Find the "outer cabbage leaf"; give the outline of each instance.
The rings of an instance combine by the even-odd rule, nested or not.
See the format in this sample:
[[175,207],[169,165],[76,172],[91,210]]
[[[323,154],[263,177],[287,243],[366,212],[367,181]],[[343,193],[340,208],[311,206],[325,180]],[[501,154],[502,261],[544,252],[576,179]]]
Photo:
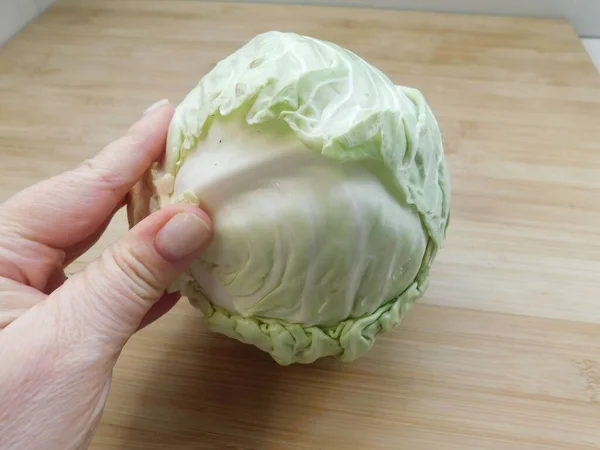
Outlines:
[[259,35],[214,67],[178,106],[170,127],[165,160],[141,183],[130,210],[132,224],[149,212],[171,203],[190,202],[208,207],[215,224],[215,239],[207,251],[175,285],[203,312],[209,328],[267,351],[281,364],[306,363],[331,354],[349,362],[370,350],[378,333],[393,329],[426,288],[431,265],[444,240],[449,219],[450,186],[439,126],[420,91],[395,85],[384,74],[354,54],[334,44],[290,33],[271,32]]

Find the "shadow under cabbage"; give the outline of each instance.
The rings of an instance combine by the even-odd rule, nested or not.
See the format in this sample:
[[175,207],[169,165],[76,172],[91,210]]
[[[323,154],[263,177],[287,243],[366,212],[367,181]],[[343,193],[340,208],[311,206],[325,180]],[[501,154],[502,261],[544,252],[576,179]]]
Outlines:
[[[134,415],[120,441],[123,449],[199,449],[260,450],[275,448],[305,448],[306,442],[313,439],[305,434],[336,435],[346,433],[342,424],[335,426],[338,408],[352,408],[352,387],[347,385],[343,373],[360,372],[361,362],[345,364],[331,358],[326,358],[309,365],[297,364],[285,367],[277,365],[269,355],[253,347],[218,334],[206,331],[198,314],[183,317],[181,313],[170,314],[154,325],[169,329],[160,358],[151,359],[152,366],[136,387]],[[303,435],[304,445],[294,441],[293,436]],[[152,347],[140,342],[140,348]],[[156,335],[165,336],[161,329]]]

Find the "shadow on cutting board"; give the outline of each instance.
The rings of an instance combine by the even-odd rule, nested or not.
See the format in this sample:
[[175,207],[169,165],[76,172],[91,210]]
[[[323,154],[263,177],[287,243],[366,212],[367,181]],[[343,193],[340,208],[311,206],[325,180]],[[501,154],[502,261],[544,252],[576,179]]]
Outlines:
[[[124,431],[121,449],[182,449],[261,450],[276,448],[297,449],[304,448],[307,443],[329,435],[333,438],[345,433],[343,417],[335,417],[337,408],[347,408],[354,403],[351,387],[347,386],[344,395],[344,374],[351,367],[329,358],[310,365],[279,366],[266,354],[253,347],[202,329],[198,331],[199,317],[185,319],[180,325],[185,325],[165,343],[167,347],[152,369],[152,375],[144,380],[144,386],[139,388],[142,394],[136,407],[132,427]],[[350,404],[340,405],[340,397]]]

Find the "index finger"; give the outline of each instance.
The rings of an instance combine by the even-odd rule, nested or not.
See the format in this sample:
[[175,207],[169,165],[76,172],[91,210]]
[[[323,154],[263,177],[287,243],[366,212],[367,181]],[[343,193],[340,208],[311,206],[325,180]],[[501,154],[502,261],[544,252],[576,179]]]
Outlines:
[[112,214],[115,208],[150,167],[164,153],[168,128],[174,112],[173,105],[164,105],[154,110],[143,117],[122,137],[110,144],[98,154],[75,169],[39,183],[21,192],[0,205],[0,222],[4,221],[12,225],[12,230],[17,229],[20,236],[55,249],[65,249],[87,238]]

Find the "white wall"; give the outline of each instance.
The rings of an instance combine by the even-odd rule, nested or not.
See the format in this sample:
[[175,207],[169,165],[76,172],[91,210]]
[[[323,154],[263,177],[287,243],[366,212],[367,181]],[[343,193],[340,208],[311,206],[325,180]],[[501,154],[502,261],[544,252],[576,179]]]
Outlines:
[[597,39],[582,39],[583,44],[595,65],[600,73],[600,38]]
[[[294,3],[385,8],[412,9],[416,10],[511,15],[522,16],[566,18],[570,20],[580,36],[595,37],[600,37],[600,0],[245,0],[267,3]],[[51,4],[55,0],[0,0],[0,46]],[[242,0],[216,0],[220,1],[244,1]]]
[[[565,18],[570,20],[580,36],[600,37],[600,0],[245,0],[263,3],[275,3],[349,6],[381,8],[411,9],[425,11],[431,11],[519,16],[561,18]],[[219,0],[223,1],[241,1],[239,0]]]
[[36,17],[51,4],[55,1],[53,0],[0,0],[0,45],[9,39],[23,27]]

